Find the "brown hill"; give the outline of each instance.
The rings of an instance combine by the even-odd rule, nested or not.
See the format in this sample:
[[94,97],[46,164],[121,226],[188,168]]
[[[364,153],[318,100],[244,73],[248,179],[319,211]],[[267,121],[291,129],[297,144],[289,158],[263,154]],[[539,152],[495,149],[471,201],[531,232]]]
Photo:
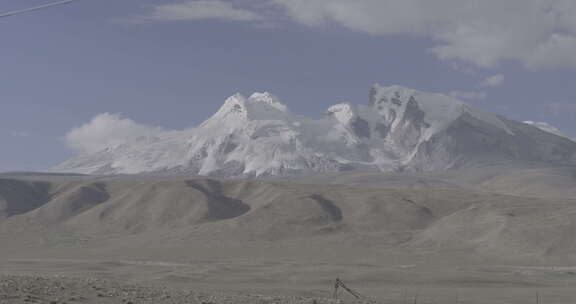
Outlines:
[[[132,248],[135,253],[146,244],[154,243],[152,251],[161,254],[185,254],[190,251],[199,252],[206,246],[223,249],[218,254],[232,256],[237,253],[227,252],[226,248],[242,246],[253,254],[261,254],[271,246],[288,255],[282,247],[313,255],[320,251],[337,256],[357,252],[362,256],[409,255],[456,259],[501,260],[516,262],[531,261],[564,261],[575,260],[571,253],[576,245],[573,236],[576,231],[576,199],[526,197],[483,192],[463,187],[421,187],[371,188],[330,184],[300,184],[282,181],[244,180],[218,180],[202,178],[134,176],[104,177],[20,176],[0,179],[0,240],[11,247],[88,249],[98,253],[119,252],[124,248]],[[511,179],[510,175],[484,178],[483,186],[494,184],[496,178]],[[398,177],[393,181],[397,185],[402,178]]]

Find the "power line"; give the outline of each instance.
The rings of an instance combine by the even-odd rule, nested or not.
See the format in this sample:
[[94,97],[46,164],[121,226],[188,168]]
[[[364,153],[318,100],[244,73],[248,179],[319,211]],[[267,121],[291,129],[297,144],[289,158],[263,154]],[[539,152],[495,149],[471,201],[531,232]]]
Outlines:
[[0,18],[5,17],[7,17],[21,14],[30,12],[47,8],[55,6],[65,5],[78,0],[66,0],[62,1],[54,2],[34,7],[15,11],[4,13],[0,13]]

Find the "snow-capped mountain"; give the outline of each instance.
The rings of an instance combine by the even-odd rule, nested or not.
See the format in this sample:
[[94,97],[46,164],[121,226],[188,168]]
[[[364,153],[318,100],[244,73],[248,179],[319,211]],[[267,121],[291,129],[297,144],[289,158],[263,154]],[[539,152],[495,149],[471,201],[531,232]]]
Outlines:
[[525,121],[524,122],[524,123],[535,126],[536,127],[542,130],[559,136],[564,137],[576,142],[576,138],[573,138],[565,134],[559,129],[556,127],[545,122]]
[[363,170],[395,171],[400,170],[446,170],[460,167],[504,163],[542,162],[560,164],[576,164],[576,142],[539,129],[528,124],[511,120],[473,108],[454,98],[446,95],[421,92],[399,86],[383,87],[375,84],[370,93],[368,105],[338,104],[330,107],[322,119],[311,119],[294,114],[271,93],[256,93],[247,98],[239,94],[229,97],[217,113],[197,127],[182,131],[166,131],[116,142],[96,152],[85,152],[55,167],[53,171],[98,174],[143,173],[173,173],[231,177],[238,176],[256,176]]

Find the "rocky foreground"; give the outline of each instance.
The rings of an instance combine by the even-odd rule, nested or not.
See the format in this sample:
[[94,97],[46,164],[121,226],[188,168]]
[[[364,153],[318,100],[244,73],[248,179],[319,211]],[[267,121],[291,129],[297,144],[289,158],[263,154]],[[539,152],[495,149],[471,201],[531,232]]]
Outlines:
[[123,284],[116,282],[99,279],[87,278],[72,278],[56,276],[22,276],[2,275],[0,279],[0,304],[30,303],[55,304],[90,303],[106,304],[110,303],[129,304],[142,304],[146,303],[155,304],[213,304],[236,303],[265,304],[269,303],[280,304],[286,303],[295,304],[320,304],[343,303],[327,299],[317,299],[301,297],[276,297],[257,295],[208,294],[191,291],[182,291],[161,287],[153,287]]

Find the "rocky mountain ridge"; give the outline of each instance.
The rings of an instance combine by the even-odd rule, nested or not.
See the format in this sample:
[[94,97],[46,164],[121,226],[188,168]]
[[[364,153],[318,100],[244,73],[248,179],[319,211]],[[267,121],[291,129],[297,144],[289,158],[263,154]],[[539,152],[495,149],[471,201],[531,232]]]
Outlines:
[[576,143],[570,139],[529,124],[515,121],[474,108],[450,96],[423,92],[399,86],[385,87],[376,84],[371,90],[368,105],[338,104],[330,107],[323,118],[314,120],[292,113],[277,97],[269,93],[256,93],[247,98],[239,93],[228,98],[218,112],[197,127],[182,131],[169,131],[129,139],[96,152],[83,153],[56,166],[52,171],[91,174],[124,174],[147,173],[201,175],[224,177],[285,175],[290,174],[307,174],[355,170],[374,171],[432,171],[490,165],[534,163],[559,164],[576,164]]

